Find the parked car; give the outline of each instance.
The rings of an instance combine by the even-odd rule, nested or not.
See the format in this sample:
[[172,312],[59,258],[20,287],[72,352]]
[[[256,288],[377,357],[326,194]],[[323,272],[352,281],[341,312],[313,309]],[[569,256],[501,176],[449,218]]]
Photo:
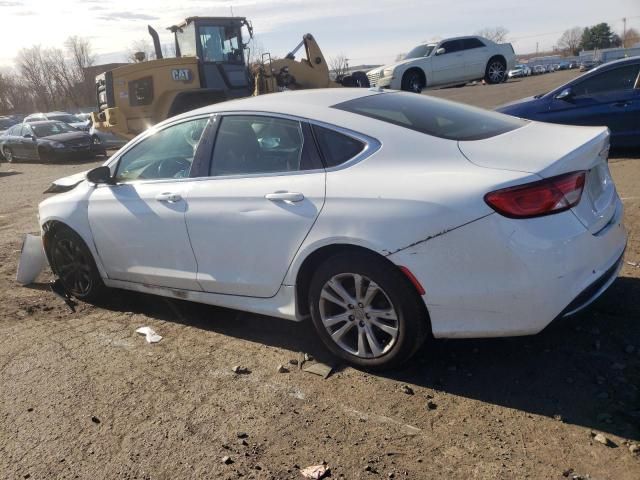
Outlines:
[[96,146],[92,144],[90,135],[86,132],[80,131],[63,122],[46,120],[19,124],[12,126],[0,139],[0,151],[6,160],[11,163],[17,160],[36,160],[50,162],[70,159],[74,157],[101,154],[106,154],[101,146]]
[[548,93],[523,99],[496,109],[501,112],[524,118],[546,122],[590,126],[607,126],[611,132],[611,144],[618,147],[633,146],[640,146],[640,72],[640,56],[606,63]]
[[585,61],[580,64],[579,71],[584,72],[588,71],[600,65],[602,63],[595,61]]
[[497,44],[483,37],[473,36],[446,39],[436,43],[421,44],[412,49],[402,61],[371,70],[367,74],[371,86],[409,91],[419,93],[425,88],[430,87],[463,84],[469,81],[484,79],[487,83],[496,84],[506,80],[508,71],[515,65],[515,57],[512,44]]
[[[141,134],[102,166],[80,176],[55,182],[66,191],[42,202],[38,208],[44,246],[52,269],[68,292],[80,300],[95,301],[114,287],[211,304],[300,321],[310,316],[319,337],[331,352],[347,362],[366,368],[393,367],[408,359],[428,335],[459,338],[536,334],[554,319],[579,311],[601,294],[617,277],[627,237],[622,221],[622,207],[607,166],[607,128],[579,128],[532,122],[428,96],[368,89],[322,89],[282,93],[220,103],[174,117]],[[516,150],[536,153],[519,155]]]
[[12,126],[18,123],[18,122],[7,116],[0,116],[0,135],[1,135]]
[[531,70],[528,66],[520,64],[516,65],[513,69],[509,70],[508,75],[509,78],[513,78],[524,77],[531,75]]
[[47,120],[58,121],[66,123],[77,129],[85,131],[89,131],[89,121],[83,120],[72,114],[65,112],[50,112],[48,113],[35,113],[27,116],[24,120],[25,123]]
[[121,137],[117,135],[112,132],[98,129],[91,125],[89,132],[92,138],[92,140],[96,145],[100,145],[106,149],[116,149],[120,148],[126,144],[129,140],[125,138]]
[[546,73],[546,68],[542,65],[534,65],[532,73],[535,75],[543,74]]
[[575,62],[570,62],[569,65],[569,69],[574,69],[578,67],[578,64]]

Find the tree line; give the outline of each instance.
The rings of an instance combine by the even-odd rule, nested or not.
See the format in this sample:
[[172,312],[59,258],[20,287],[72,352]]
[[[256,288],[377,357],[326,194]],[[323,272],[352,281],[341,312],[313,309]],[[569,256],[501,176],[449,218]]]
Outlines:
[[589,27],[574,27],[565,31],[559,39],[557,43],[557,47],[564,52],[571,55],[578,55],[581,50],[593,50],[617,47],[624,47],[628,48],[640,42],[640,34],[637,30],[630,28],[619,34],[613,31],[609,25],[605,22]]
[[17,54],[14,70],[10,73],[0,74],[0,114],[17,113],[26,113],[36,111],[71,110],[95,104],[94,79],[89,77],[91,73],[88,69],[94,65],[95,60],[89,40],[76,36],[71,36],[64,42],[64,48],[44,48],[38,45],[23,49]]

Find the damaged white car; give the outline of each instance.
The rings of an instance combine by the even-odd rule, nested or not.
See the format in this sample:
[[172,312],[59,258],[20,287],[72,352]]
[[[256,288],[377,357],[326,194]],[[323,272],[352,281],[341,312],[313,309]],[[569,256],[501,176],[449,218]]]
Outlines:
[[606,128],[568,127],[532,122],[425,96],[360,89],[327,89],[280,93],[218,104],[170,119],[133,140],[106,163],[80,178],[58,183],[52,190],[60,192],[41,203],[39,212],[45,250],[52,269],[71,295],[90,302],[107,293],[107,287],[121,288],[249,311],[292,320],[311,318],[321,340],[336,356],[366,369],[398,366],[416,351],[426,337],[479,337],[535,334],[556,318],[581,310],[601,294],[617,277],[627,239],[620,202],[607,165],[609,135]]

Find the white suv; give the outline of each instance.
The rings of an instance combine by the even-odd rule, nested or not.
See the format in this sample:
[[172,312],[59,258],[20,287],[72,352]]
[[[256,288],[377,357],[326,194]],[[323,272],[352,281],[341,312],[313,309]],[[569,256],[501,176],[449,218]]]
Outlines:
[[459,84],[475,80],[483,79],[488,83],[495,84],[506,80],[508,71],[515,65],[515,54],[511,44],[497,44],[483,37],[470,36],[445,39],[437,43],[422,44],[412,49],[402,61],[374,69],[367,73],[371,86],[417,92],[421,92],[423,88]]

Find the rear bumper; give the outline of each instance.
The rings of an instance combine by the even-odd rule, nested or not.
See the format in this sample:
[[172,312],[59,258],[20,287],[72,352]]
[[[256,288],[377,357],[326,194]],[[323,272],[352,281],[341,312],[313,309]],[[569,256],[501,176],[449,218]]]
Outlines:
[[627,240],[627,234],[622,222],[623,212],[622,203],[616,198],[616,213],[607,226],[595,235],[588,232],[571,211],[537,219],[513,220],[494,214],[430,240],[399,252],[388,257],[395,263],[409,268],[426,290],[423,298],[429,312],[434,336],[456,338],[514,336],[538,333],[557,317],[571,314],[585,307],[598,297],[616,279]]

